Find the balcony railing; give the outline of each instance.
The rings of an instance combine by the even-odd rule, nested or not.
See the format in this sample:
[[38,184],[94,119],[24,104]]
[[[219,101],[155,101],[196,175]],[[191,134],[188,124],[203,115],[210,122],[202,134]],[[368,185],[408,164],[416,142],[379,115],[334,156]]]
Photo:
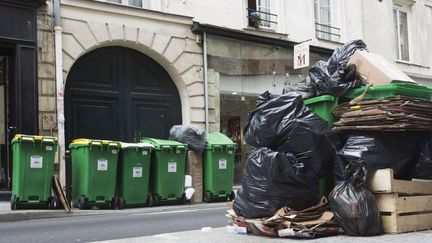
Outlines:
[[339,42],[340,40],[341,35],[340,34],[340,28],[335,27],[328,25],[322,24],[315,22],[315,26],[316,36],[318,39],[331,40],[329,41]]
[[272,13],[267,12],[254,9],[247,8],[246,11],[247,9],[248,26],[252,26],[256,28],[276,29],[277,25],[277,15]]

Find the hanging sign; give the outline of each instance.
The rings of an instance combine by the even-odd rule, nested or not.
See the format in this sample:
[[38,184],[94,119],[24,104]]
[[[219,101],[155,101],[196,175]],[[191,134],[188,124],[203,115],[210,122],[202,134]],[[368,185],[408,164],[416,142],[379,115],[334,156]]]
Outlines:
[[304,42],[294,46],[294,59],[293,57],[294,63],[294,69],[297,69],[307,67],[309,66],[309,44],[308,42]]

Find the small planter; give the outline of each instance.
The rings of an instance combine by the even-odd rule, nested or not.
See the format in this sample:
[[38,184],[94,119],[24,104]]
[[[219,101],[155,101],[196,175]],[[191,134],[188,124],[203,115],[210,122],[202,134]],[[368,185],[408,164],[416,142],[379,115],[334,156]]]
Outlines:
[[249,16],[249,19],[253,27],[258,28],[261,26],[261,22],[262,20],[260,14],[257,12],[251,12]]

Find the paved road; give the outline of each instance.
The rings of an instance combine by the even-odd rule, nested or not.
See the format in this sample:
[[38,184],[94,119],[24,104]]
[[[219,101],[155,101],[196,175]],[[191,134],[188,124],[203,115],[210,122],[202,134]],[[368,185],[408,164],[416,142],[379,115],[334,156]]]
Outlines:
[[113,213],[101,215],[92,215],[49,219],[31,220],[16,222],[6,222],[0,223],[0,242],[83,242],[127,238],[141,236],[147,236],[165,233],[200,229],[203,227],[222,227],[227,224],[226,211],[226,203],[218,203],[216,204],[208,204],[197,207],[189,207],[179,206],[165,207],[161,209],[150,208],[137,211],[125,211],[125,213]]

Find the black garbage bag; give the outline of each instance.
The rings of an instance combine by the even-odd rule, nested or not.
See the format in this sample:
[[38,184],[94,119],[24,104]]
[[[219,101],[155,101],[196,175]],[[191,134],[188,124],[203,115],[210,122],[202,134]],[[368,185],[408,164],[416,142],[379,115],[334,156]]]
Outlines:
[[367,50],[366,44],[361,40],[355,40],[347,43],[335,50],[327,62],[321,60],[312,65],[309,71],[308,78],[316,90],[315,93],[317,96],[328,95],[339,97],[349,90],[360,86],[362,82],[356,78],[356,68],[354,64],[347,67],[347,63],[356,50]]
[[289,93],[279,96],[266,92],[258,98],[257,104],[257,108],[250,114],[249,119],[244,131],[245,142],[256,147],[267,147],[280,152],[288,152],[292,153],[304,164],[310,169],[309,173],[314,173],[318,176],[322,164],[324,168],[329,168],[327,165],[332,163],[340,146],[339,137],[332,131],[327,122],[316,115],[309,109],[304,104],[301,96],[295,93]]
[[368,236],[377,235],[382,233],[382,226],[381,217],[374,195],[365,187],[364,183],[367,177],[367,170],[363,163],[352,163],[347,166],[345,173],[345,181],[339,181],[329,195],[329,200],[330,206],[335,215],[337,221],[347,235],[356,236]]
[[353,40],[344,44],[343,46],[336,49],[335,50],[332,55],[329,59],[327,63],[328,63],[328,67],[327,67],[329,74],[333,74],[337,72],[341,72],[345,70],[347,64],[352,55],[358,50],[365,51],[367,51],[367,46],[362,40],[358,39],[359,40]]
[[348,138],[345,145],[339,153],[343,156],[344,160],[348,163],[365,163],[368,171],[374,171],[378,169],[393,168],[395,179],[411,179],[413,170],[415,166],[415,162],[418,152],[417,142],[419,138],[418,133],[398,132],[400,133],[390,132],[377,132],[373,133],[366,133],[351,135]]
[[241,180],[242,187],[238,192],[233,204],[233,208],[236,214],[249,218],[256,218],[273,216],[275,212],[283,206],[287,206],[296,210],[301,210],[309,207],[313,205],[317,202],[319,194],[318,179],[314,174],[309,172],[309,168],[299,161],[293,154],[289,153],[276,152],[268,148],[258,148],[249,155]]
[[[279,143],[283,138],[281,123],[283,120],[287,120],[293,118],[297,118],[294,116],[301,115],[306,109],[303,103],[302,97],[298,94],[292,93],[285,94],[281,96],[273,95],[266,91],[257,98],[257,108],[249,114],[249,119],[244,131],[245,139],[246,143],[256,147],[266,147],[275,148],[279,146]],[[307,113],[312,113],[309,109]]]
[[189,149],[190,149],[200,154],[204,151],[206,144],[206,134],[205,129],[194,125],[174,125],[170,130],[170,132],[169,139],[172,140],[187,144]]
[[302,81],[297,83],[290,83],[286,84],[284,88],[282,93],[285,94],[290,92],[294,92],[297,93],[302,96],[303,99],[307,99],[315,97],[315,89],[313,85],[311,83],[309,79],[306,79]]
[[428,135],[426,135],[422,137],[419,141],[419,154],[417,160],[416,166],[414,171],[413,178],[420,179],[428,180],[432,180],[432,134]]

